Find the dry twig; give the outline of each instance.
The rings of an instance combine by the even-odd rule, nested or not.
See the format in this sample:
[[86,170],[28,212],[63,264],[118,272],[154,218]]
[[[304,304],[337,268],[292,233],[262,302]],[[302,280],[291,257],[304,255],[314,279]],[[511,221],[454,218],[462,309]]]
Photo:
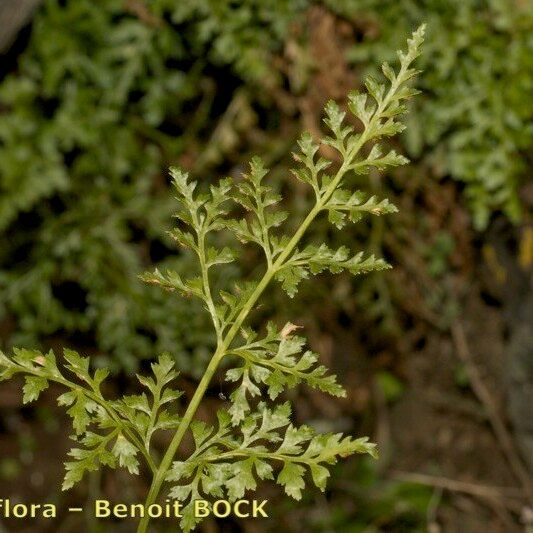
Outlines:
[[500,414],[498,406],[494,400],[492,395],[486,386],[478,369],[472,358],[464,330],[461,324],[456,321],[452,326],[452,336],[457,349],[457,353],[464,365],[474,392],[486,409],[489,420],[497,439],[508,462],[515,476],[520,482],[529,500],[533,502],[533,483],[526,467],[523,463],[521,458],[517,450],[513,439]]
[[517,500],[524,499],[526,495],[523,490],[510,487],[502,487],[483,485],[456,480],[443,477],[417,473],[412,473],[400,471],[392,471],[391,476],[398,480],[440,488],[454,492],[459,492],[486,499],[492,502],[500,502],[509,509],[519,514],[523,511],[523,505]]

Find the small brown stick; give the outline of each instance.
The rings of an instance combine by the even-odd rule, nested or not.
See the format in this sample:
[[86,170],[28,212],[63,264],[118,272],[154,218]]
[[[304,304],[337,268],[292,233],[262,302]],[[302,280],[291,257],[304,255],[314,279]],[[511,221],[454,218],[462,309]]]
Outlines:
[[420,484],[440,488],[454,492],[461,492],[493,501],[501,501],[507,507],[519,514],[524,506],[512,500],[525,498],[524,490],[510,487],[500,487],[476,484],[442,477],[429,475],[418,473],[412,473],[400,471],[392,471],[391,476],[396,479],[407,482]]
[[154,15],[150,12],[149,8],[146,3],[142,0],[125,0],[124,5],[125,9],[134,15],[140,20],[147,25],[153,27],[161,27],[163,24],[163,20]]
[[464,365],[472,386],[474,392],[486,409],[489,420],[497,439],[508,462],[514,474],[521,484],[529,500],[533,502],[533,486],[531,478],[516,449],[514,441],[503,421],[499,413],[499,409],[490,392],[486,386],[480,373],[476,365],[472,359],[464,330],[460,323],[454,322],[451,329],[453,339],[457,349],[457,353]]

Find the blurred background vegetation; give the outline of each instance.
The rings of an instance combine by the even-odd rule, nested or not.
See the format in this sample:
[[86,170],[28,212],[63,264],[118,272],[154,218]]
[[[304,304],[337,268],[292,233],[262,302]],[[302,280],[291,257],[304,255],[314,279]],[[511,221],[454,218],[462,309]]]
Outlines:
[[[533,185],[530,178],[533,149],[533,4],[525,0],[100,0],[3,0],[0,9],[0,348],[71,346],[92,356],[96,364],[113,368],[117,392],[134,387],[132,375],[165,349],[175,356],[182,371],[182,389],[192,392],[215,341],[199,307],[144,285],[136,278],[143,270],[186,263],[167,236],[175,208],[166,167],[179,164],[204,183],[241,173],[252,154],[260,154],[272,169],[271,180],[285,193],[290,211],[303,214],[309,199],[305,190],[288,177],[292,150],[302,129],[319,136],[323,105],[330,97],[340,101],[384,60],[390,60],[413,28],[427,21],[428,32],[418,85],[423,91],[410,108],[407,130],[395,144],[413,163],[387,175],[372,175],[359,185],[389,197],[401,210],[397,215],[362,222],[330,237],[387,257],[395,270],[358,279],[323,277],[290,302],[273,290],[256,320],[292,321],[305,327],[311,343],[350,391],[347,401],[333,401],[305,389],[293,395],[298,419],[324,428],[371,435],[382,451],[379,462],[356,459],[340,464],[327,495],[310,492],[303,504],[290,504],[270,486],[264,490],[275,516],[266,522],[206,522],[205,531],[269,531],[282,526],[289,530],[332,531],[521,531],[533,523],[531,497],[533,450],[532,227]],[[147,489],[142,478],[124,492],[120,473],[90,479],[84,494],[61,495],[55,488],[68,442],[65,427],[51,400],[38,408],[20,409],[18,388],[3,384],[0,396],[0,494],[61,502],[102,493],[135,499]],[[6,523],[7,530],[48,531],[99,530],[96,524],[71,522],[64,516],[54,526]],[[214,384],[203,415],[227,393],[221,381]],[[235,277],[253,272],[258,258],[252,251]]]

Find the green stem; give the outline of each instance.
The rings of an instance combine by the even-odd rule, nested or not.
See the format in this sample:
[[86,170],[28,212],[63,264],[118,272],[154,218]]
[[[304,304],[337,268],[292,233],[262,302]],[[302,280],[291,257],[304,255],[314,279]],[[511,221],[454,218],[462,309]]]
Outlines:
[[144,439],[144,443],[147,451],[150,453],[150,442],[153,431],[154,426],[156,425],[158,412],[161,406],[161,393],[163,384],[157,385],[153,394],[153,402],[150,417],[148,428],[146,432],[146,438]]
[[226,353],[229,355],[235,355],[246,361],[247,364],[253,364],[271,368],[279,370],[284,373],[294,375],[298,377],[303,381],[308,381],[310,377],[308,373],[296,370],[292,367],[288,367],[281,364],[275,361],[266,359],[262,359],[258,357],[251,356],[239,350],[231,351]]
[[220,344],[221,336],[222,333],[220,323],[216,311],[213,299],[211,293],[206,259],[205,244],[205,236],[206,234],[203,228],[198,235],[198,254],[202,275],[202,280],[205,299],[210,315],[211,315],[217,338],[218,343]]
[[[220,349],[222,344],[214,354],[205,372],[177,430],[154,476],[145,504],[146,507],[154,503],[156,500],[167,473],[170,467],[175,454],[185,433],[188,428],[210,382],[225,352]],[[137,529],[138,533],[146,533],[149,520],[148,514],[145,514],[141,520]]]

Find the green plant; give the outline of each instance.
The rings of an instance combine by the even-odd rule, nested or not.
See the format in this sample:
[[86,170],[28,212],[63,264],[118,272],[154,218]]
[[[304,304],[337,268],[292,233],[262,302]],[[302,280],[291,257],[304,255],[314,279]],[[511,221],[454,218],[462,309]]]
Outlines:
[[[5,345],[43,346],[49,338],[58,336],[74,346],[96,348],[99,364],[135,372],[141,359],[171,349],[182,367],[191,373],[203,363],[214,340],[206,331],[207,322],[197,313],[197,321],[183,330],[179,325],[188,314],[188,306],[177,299],[164,299],[152,287],[127,282],[148,264],[173,267],[181,258],[171,258],[171,242],[165,231],[173,206],[163,171],[187,151],[194,153],[205,140],[206,132],[214,128],[235,87],[246,87],[251,93],[257,83],[275,85],[278,75],[270,66],[272,54],[282,45],[290,21],[306,6],[300,1],[248,1],[236,6],[234,2],[157,0],[149,2],[125,2],[121,0],[45,0],[34,18],[30,40],[11,71],[0,82],[0,230],[4,236],[0,250],[0,320]],[[245,110],[232,121],[250,124]]]
[[344,0],[324,2],[334,10],[355,21],[362,18],[370,29],[362,42],[355,45],[349,53],[350,61],[373,69],[372,65],[388,59],[406,29],[427,19],[429,28],[426,40],[427,53],[420,63],[425,75],[420,85],[425,94],[410,111],[407,134],[404,141],[409,154],[426,165],[434,176],[440,179],[449,176],[465,184],[464,197],[470,209],[476,229],[485,230],[493,212],[501,211],[513,222],[519,221],[522,216],[518,190],[526,178],[530,160],[528,150],[533,141],[531,88],[533,84],[533,60],[532,47],[533,9],[531,3],[512,0],[434,0],[390,2],[386,0]]
[[[247,324],[262,294],[274,279],[292,298],[302,280],[326,270],[335,273],[347,271],[355,275],[390,267],[384,260],[358,253],[353,256],[345,246],[333,250],[326,244],[302,245],[307,229],[322,212],[337,229],[368,214],[378,216],[397,211],[390,202],[350,188],[349,176],[404,164],[408,160],[393,150],[384,151],[384,141],[405,129],[397,118],[406,111],[405,101],[419,92],[405,84],[418,72],[409,66],[419,54],[425,27],[420,27],[408,41],[408,53],[398,52],[400,67],[397,73],[386,62],[381,68],[389,83],[380,83],[373,78],[366,79],[367,93],[351,92],[347,107],[359,122],[360,132],[346,122],[345,114],[333,100],[326,105],[324,122],[332,133],[321,141],[338,151],[342,161],[334,173],[325,172],[333,163],[317,154],[320,147],[308,133],[301,136],[293,174],[314,191],[314,205],[292,236],[282,234],[280,228],[288,215],[277,208],[282,197],[264,182],[267,171],[259,158],[254,158],[243,180],[224,179],[206,191],[196,192],[197,184],[178,168],[170,169],[181,206],[178,225],[169,235],[196,258],[199,275],[189,278],[173,270],[142,275],[143,280],[186,297],[198,297],[209,315],[216,333],[216,349],[183,416],[175,413],[181,393],[169,385],[178,376],[172,357],[163,354],[152,366],[153,377],[138,377],[146,392],[113,400],[105,399],[101,387],[109,372],[102,368],[90,371],[90,360],[67,348],[63,351],[65,374],[53,354],[18,348],[10,358],[0,352],[1,380],[20,374],[25,375],[23,403],[34,401],[52,380],[69,389],[57,399],[71,417],[77,445],[70,453],[63,489],[69,489],[87,473],[103,466],[126,468],[131,474],[138,474],[142,457],[153,476],[145,506],[155,503],[165,481],[172,483],[170,496],[186,504],[180,526],[189,532],[198,522],[190,502],[202,496],[236,500],[257,487],[257,479],[274,479],[273,463],[283,465],[276,479],[289,496],[299,500],[308,468],[316,486],[324,491],[329,473],[327,466],[355,452],[375,454],[375,447],[366,437],[357,439],[339,434],[317,434],[308,426],[295,427],[290,420],[291,408],[288,402],[270,405],[265,401],[251,405],[263,386],[272,403],[286,389],[302,383],[340,397],[346,393],[313,352],[304,349],[305,340],[294,334],[295,326],[289,323],[280,329],[269,323],[263,338]],[[214,246],[226,238],[218,232],[229,232],[241,242],[258,244],[265,258],[265,270],[259,280],[240,283],[231,290],[222,290],[213,286],[211,275],[214,267],[234,262],[238,256],[236,248]],[[225,380],[237,384],[230,397],[231,407],[218,412],[215,427],[193,418],[217,369],[225,359],[230,361]],[[160,462],[152,449],[152,435],[161,429],[175,432]],[[176,461],[177,449],[190,429],[196,449],[189,457]],[[243,208],[247,215],[231,218],[230,198],[237,209]],[[147,514],[141,520],[138,531],[146,532],[149,519]]]

